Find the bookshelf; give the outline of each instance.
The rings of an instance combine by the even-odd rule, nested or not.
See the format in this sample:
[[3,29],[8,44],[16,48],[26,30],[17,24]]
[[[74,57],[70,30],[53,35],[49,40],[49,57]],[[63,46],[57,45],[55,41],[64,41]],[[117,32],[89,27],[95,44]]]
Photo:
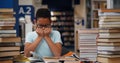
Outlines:
[[86,0],[86,6],[85,4],[86,8],[86,26],[87,28],[91,28],[91,23],[92,25],[91,19],[92,15],[91,14],[92,10],[91,12],[91,0]]
[[67,46],[71,47],[71,45],[74,49],[74,22],[73,11],[51,11],[52,18],[51,16],[51,18],[53,22],[52,25],[53,29],[58,30],[61,34],[62,38],[61,36],[63,42],[63,46],[64,46],[68,47]]
[[92,9],[92,11],[91,15],[92,13],[91,17],[92,15],[91,21],[92,19],[92,25],[91,23],[92,27],[93,28],[98,28],[99,27],[98,24],[99,20],[98,11],[100,9],[106,9],[107,5],[107,0],[91,0],[92,7],[91,11]]

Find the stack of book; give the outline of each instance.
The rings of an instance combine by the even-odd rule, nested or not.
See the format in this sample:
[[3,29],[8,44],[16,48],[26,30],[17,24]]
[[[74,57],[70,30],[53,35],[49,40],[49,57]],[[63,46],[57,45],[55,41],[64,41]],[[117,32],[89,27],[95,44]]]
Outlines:
[[96,61],[97,55],[97,50],[96,39],[98,35],[98,29],[79,29],[78,32],[78,38],[79,36],[78,44],[80,52],[80,55],[81,61]]
[[[5,56],[8,60],[8,57],[12,57],[20,54],[20,46],[21,38],[19,37],[17,37],[16,30],[14,28],[16,21],[15,16],[14,18],[14,13],[12,8],[0,8],[0,60],[4,59],[5,61]],[[0,62],[2,62],[1,60]]]
[[99,13],[100,18],[99,25],[99,36],[97,41],[98,43],[97,42],[98,48],[98,61],[102,63],[119,63],[120,61],[120,10],[117,10],[110,9],[106,10],[100,10]]

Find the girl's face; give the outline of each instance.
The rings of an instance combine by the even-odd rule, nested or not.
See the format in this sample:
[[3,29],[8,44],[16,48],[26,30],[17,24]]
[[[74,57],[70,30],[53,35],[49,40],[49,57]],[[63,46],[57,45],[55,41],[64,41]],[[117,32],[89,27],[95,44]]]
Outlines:
[[42,28],[47,28],[51,27],[51,20],[48,18],[38,18],[36,23],[37,27]]

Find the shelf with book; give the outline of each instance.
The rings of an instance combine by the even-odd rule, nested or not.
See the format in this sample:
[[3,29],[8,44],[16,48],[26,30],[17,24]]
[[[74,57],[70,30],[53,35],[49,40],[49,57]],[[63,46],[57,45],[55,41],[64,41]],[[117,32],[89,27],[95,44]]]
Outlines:
[[91,23],[92,25],[91,18],[91,0],[86,0],[86,6],[85,4],[86,8],[85,12],[86,10],[86,28],[91,28]]
[[99,21],[98,10],[101,9],[106,9],[107,5],[107,0],[91,0],[92,6],[92,28],[98,28],[99,26],[98,25]]
[[[53,22],[52,21],[52,25],[53,29],[58,30],[60,32],[62,37],[61,37],[63,42],[63,46],[73,46],[74,45],[74,18],[73,11],[51,11],[52,18],[51,16],[51,18]],[[73,48],[74,48],[75,47],[73,47]]]

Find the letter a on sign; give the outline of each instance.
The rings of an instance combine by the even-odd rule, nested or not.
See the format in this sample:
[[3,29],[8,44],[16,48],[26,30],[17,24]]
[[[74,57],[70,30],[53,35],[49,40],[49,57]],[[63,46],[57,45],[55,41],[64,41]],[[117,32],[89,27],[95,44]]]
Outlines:
[[25,14],[23,7],[20,7],[19,14]]

